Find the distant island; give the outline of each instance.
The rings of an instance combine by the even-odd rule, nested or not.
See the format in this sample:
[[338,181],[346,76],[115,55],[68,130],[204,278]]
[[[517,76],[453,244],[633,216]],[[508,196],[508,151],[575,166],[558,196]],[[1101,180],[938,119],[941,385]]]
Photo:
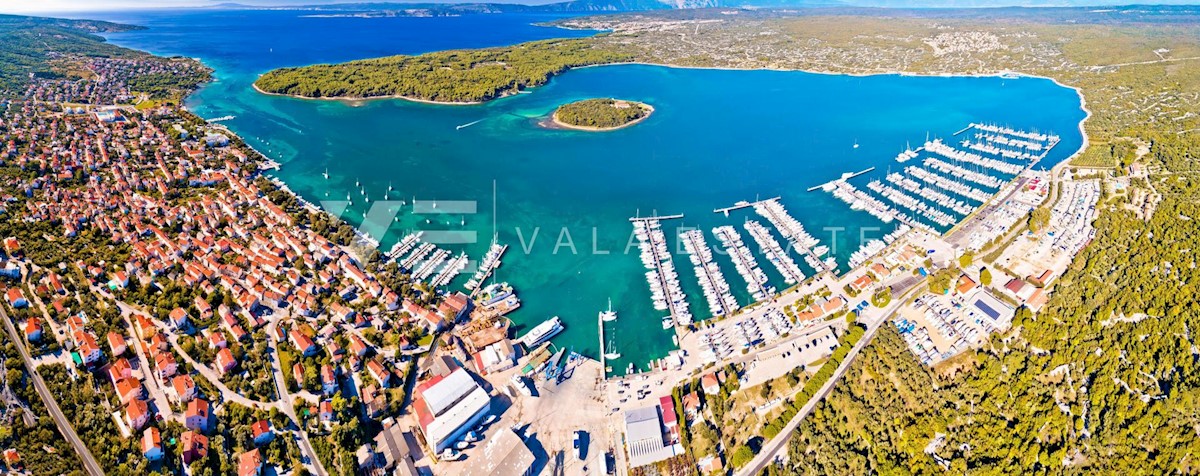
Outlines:
[[523,89],[543,85],[553,76],[573,67],[632,61],[633,56],[618,49],[595,46],[594,42],[581,39],[566,39],[529,42],[512,46],[465,50],[452,50],[411,56],[403,55],[333,64],[324,64],[272,70],[261,76],[253,85],[261,92],[308,98],[341,99],[398,98],[437,103],[462,104],[478,103],[513,94]]
[[653,107],[645,103],[609,98],[593,98],[564,104],[558,107],[551,116],[553,126],[580,130],[595,131],[604,131],[617,129],[629,126],[645,120],[654,111]]

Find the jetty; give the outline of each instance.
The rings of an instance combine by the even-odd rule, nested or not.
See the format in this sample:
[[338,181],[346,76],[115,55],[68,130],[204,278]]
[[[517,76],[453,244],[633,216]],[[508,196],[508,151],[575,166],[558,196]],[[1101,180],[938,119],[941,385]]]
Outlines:
[[732,206],[714,209],[714,213],[723,214],[728,217],[730,211],[756,206],[764,202],[780,200],[780,195],[775,197],[763,200],[756,200],[755,202],[751,202],[743,200],[737,202]]
[[702,230],[694,229],[683,233],[685,251],[688,253],[713,317],[730,315],[737,310],[739,306],[730,292],[729,286],[713,257],[712,251],[706,242]]
[[450,283],[467,265],[469,260],[464,252],[449,260],[447,263],[430,282],[430,285],[435,288],[441,287]]
[[639,241],[640,257],[647,269],[646,278],[651,291],[655,309],[668,311],[669,315],[664,320],[664,328],[670,328],[672,323],[676,325],[686,325],[692,323],[692,314],[687,310],[689,306],[678,279],[660,222],[656,217],[631,219],[635,234]]
[[845,172],[839,178],[814,186],[808,188],[807,191],[810,192],[820,189],[826,189],[831,190],[834,185],[839,182],[843,182],[861,175],[874,171],[876,167],[871,167],[858,172]]
[[420,238],[424,233],[421,231],[417,231],[404,236],[401,240],[394,244],[387,254],[387,258],[394,261],[407,254],[415,248],[420,242]]
[[673,215],[655,215],[644,217],[637,216],[628,218],[630,222],[656,222],[668,220],[679,219],[685,218],[683,214],[675,214]]
[[470,297],[474,297],[482,287],[483,283],[492,275],[493,271],[501,265],[501,257],[508,250],[508,245],[499,245],[494,239],[491,245],[475,275],[467,282],[466,287],[470,291]]
[[764,300],[769,296],[774,294],[775,290],[767,284],[767,277],[759,267],[757,262],[743,242],[740,235],[733,226],[726,225],[714,228],[713,232],[734,261],[735,268],[747,284],[747,288],[756,302]]
[[792,285],[803,281],[805,276],[798,266],[771,235],[768,229],[759,222],[752,220],[747,220],[743,226],[759,246],[767,258],[776,268],[784,278],[785,283]]
[[431,243],[421,243],[412,253],[400,262],[400,266],[405,269],[412,270],[413,266],[423,259],[435,250],[436,246]]
[[836,264],[831,264],[822,261],[821,256],[825,253],[816,251],[820,241],[807,232],[801,223],[789,214],[777,197],[772,199],[757,202],[754,206],[756,212],[768,220],[789,242],[792,247],[805,256],[806,262],[818,273],[835,268]]

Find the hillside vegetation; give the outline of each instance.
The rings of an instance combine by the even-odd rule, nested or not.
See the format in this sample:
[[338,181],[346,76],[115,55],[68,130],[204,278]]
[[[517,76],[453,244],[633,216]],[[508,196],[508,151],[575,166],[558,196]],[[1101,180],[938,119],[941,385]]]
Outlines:
[[54,66],[54,60],[64,56],[114,57],[141,56],[142,53],[109,44],[101,37],[93,33],[127,31],[138,27],[101,21],[61,19],[8,15],[0,15],[0,90],[21,90],[27,82],[30,74],[49,76],[60,74]]
[[[687,20],[643,14],[635,20],[605,19],[615,33],[597,41],[641,49],[639,61],[726,67],[805,69],[847,73],[993,74],[1007,70],[1047,76],[1080,90],[1092,115],[1084,124],[1091,146],[1071,165],[1091,167],[1106,183],[1127,182],[1131,193],[1105,193],[1097,207],[1096,236],[1056,283],[1051,299],[1036,317],[1022,308],[1011,330],[953,362],[957,373],[925,368],[912,357],[894,331],[885,329],[852,366],[836,388],[800,426],[790,444],[788,462],[768,467],[767,474],[1029,474],[1052,473],[1141,474],[1194,473],[1200,471],[1200,387],[1195,330],[1200,328],[1200,271],[1194,254],[1200,247],[1200,102],[1200,40],[1195,36],[1196,22],[1147,25],[1052,24],[1004,19],[988,22],[942,18],[815,17],[724,20],[698,28]],[[1136,159],[1149,176],[1127,179],[1125,166]],[[1144,155],[1134,154],[1133,144],[1147,144]],[[1156,203],[1137,199],[1147,196],[1159,197]],[[1037,104],[1014,104],[1035,111]],[[775,33],[764,41],[762,31]]]
[[413,99],[442,102],[481,102],[514,93],[522,89],[543,85],[553,76],[573,67],[630,61],[632,56],[613,48],[597,48],[591,41],[576,39],[528,42],[512,46],[470,50],[452,50],[411,56],[403,55],[341,63],[277,69],[266,73],[255,82],[255,86],[264,92],[315,98],[367,98],[397,96]]
[[652,111],[649,107],[640,103],[606,98],[594,98],[569,103],[558,107],[554,113],[554,120],[572,126],[601,129],[609,129],[621,127],[646,117]]

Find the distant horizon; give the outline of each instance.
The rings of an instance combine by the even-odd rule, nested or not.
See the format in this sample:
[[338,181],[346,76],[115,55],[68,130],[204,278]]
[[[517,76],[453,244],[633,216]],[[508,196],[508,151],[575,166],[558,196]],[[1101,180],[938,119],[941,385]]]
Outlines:
[[[23,2],[19,5],[11,5],[12,0],[0,0],[0,14],[31,15],[49,15],[69,13],[151,10],[162,10],[176,8],[230,8],[281,8],[315,6],[334,7],[340,5],[369,4],[467,4],[484,3],[529,5],[533,6],[567,2],[572,0],[387,0],[383,1],[325,0],[244,0],[240,1],[220,0],[44,0],[40,2]],[[1200,5],[1196,0],[1170,0],[1150,2],[1056,0],[920,0],[911,2],[907,0],[832,0],[846,7],[954,9],[1021,7],[1036,8],[1070,8],[1140,6],[1167,6]],[[765,0],[764,4],[780,4],[779,0]],[[807,3],[801,0],[796,3]]]

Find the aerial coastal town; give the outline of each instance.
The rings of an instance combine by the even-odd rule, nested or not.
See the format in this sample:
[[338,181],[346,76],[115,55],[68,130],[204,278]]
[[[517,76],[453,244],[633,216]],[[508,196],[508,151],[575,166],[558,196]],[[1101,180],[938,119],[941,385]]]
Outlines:
[[[849,184],[854,172],[815,188],[896,226],[861,246],[844,273],[778,199],[737,203],[721,212],[751,208],[788,241],[781,246],[757,220],[743,224],[748,240],[732,225],[711,230],[725,256],[715,258],[703,232],[688,232],[683,242],[715,319],[694,323],[674,269],[659,216],[632,219],[656,308],[676,334],[679,348],[646,368],[611,372],[604,359],[565,352],[548,342],[562,324],[552,320],[516,337],[502,315],[521,305],[511,288],[486,284],[486,271],[465,290],[448,289],[444,278],[427,257],[449,258],[413,236],[382,254],[342,221],[299,199],[265,175],[275,165],[225,128],[128,85],[145,76],[201,74],[198,63],[184,60],[67,57],[94,79],[33,78],[22,96],[0,103],[0,192],[3,227],[0,279],[6,340],[18,349],[24,373],[6,373],[4,422],[33,411],[11,403],[26,377],[87,474],[511,474],[754,474],[779,457],[791,432],[882,326],[894,326],[922,364],[947,362],[1039,310],[1074,257],[1090,240],[1101,181],[1061,167],[1034,169],[1058,138],[986,124],[966,124],[961,134],[899,153],[897,171],[868,185],[874,196]],[[732,259],[755,302],[739,307],[714,260]],[[787,280],[777,289],[767,281],[746,244],[753,241]],[[0,448],[6,470],[26,474],[31,449]],[[816,274],[807,277],[783,250],[794,250]],[[722,442],[762,440],[758,453]],[[498,265],[502,247],[484,260],[486,270]],[[598,315],[600,321],[620,319],[611,309]]]

